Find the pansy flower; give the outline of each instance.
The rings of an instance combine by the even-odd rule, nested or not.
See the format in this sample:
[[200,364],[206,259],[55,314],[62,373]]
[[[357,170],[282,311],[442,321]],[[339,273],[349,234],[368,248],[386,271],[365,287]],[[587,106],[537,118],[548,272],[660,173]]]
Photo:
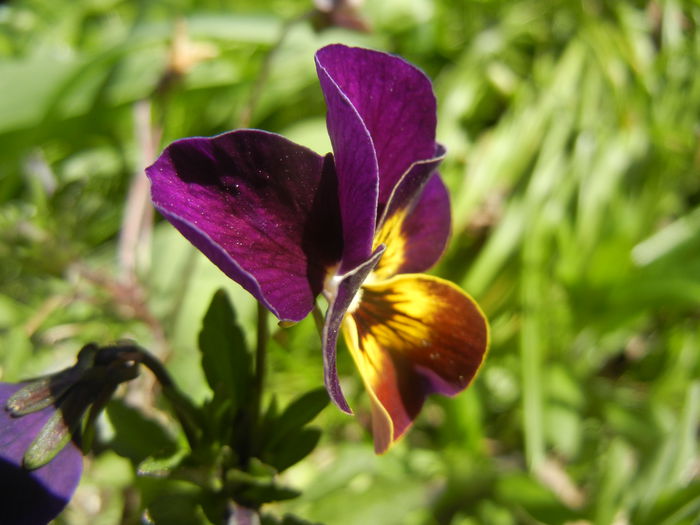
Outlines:
[[327,125],[334,153],[321,156],[278,135],[258,130],[237,130],[210,138],[198,137],[179,140],[170,145],[147,171],[152,183],[152,199],[157,210],[229,277],[238,282],[282,321],[301,321],[312,309],[321,293],[328,301],[323,336],[325,383],[333,402],[344,411],[351,412],[339,384],[336,368],[336,340],[341,329],[371,399],[375,450],[383,452],[408,429],[429,393],[454,394],[467,387],[484,358],[489,333],[485,318],[474,301],[451,282],[420,273],[432,266],[443,252],[450,230],[449,197],[437,170],[445,151],[435,140],[436,103],[428,77],[398,56],[333,44],[316,52],[316,67],[327,106]]

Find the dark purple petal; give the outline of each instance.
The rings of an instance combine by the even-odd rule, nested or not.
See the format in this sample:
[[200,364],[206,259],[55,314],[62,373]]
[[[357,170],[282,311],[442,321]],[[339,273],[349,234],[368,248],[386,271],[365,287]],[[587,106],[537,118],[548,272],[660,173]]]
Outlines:
[[55,411],[52,406],[37,412],[20,417],[12,417],[5,408],[8,397],[24,385],[0,383],[0,522],[4,525],[44,525],[57,516],[69,501],[78,484],[82,470],[82,455],[77,446],[72,442],[65,446],[51,462],[41,468],[31,471],[26,470],[21,464],[25,452],[43,426]]
[[[317,66],[330,78],[325,81],[321,77],[321,84],[327,99],[329,86],[334,86],[354,107],[371,137],[376,154],[379,170],[379,204],[386,203],[392,190],[399,179],[414,162],[432,158],[435,152],[436,102],[430,81],[423,72],[399,57],[375,51],[334,44],[323,48],[316,53]],[[337,156],[339,146],[354,147],[336,142],[332,143]],[[348,139],[341,135],[340,140]],[[331,115],[329,106],[329,120]]]
[[405,263],[398,268],[397,273],[415,273],[424,272],[435,264],[442,255],[449,239],[451,228],[451,221],[450,204],[448,192],[439,174],[435,173],[428,182],[413,210],[408,214],[402,225],[402,230],[407,240],[405,256]]
[[379,246],[369,259],[345,275],[334,277],[336,287],[334,296],[329,299],[330,303],[326,313],[322,337],[322,350],[324,362],[324,382],[332,401],[342,410],[348,413],[352,413],[350,408],[342,392],[339,382],[336,365],[336,347],[339,330],[345,315],[352,302],[369,273],[373,270],[383,253],[385,247]]
[[338,182],[338,194],[342,226],[344,248],[339,273],[345,273],[366,261],[371,254],[377,216],[378,180],[378,168],[374,147],[369,133],[356,109],[326,70],[317,55],[316,64],[320,82],[327,104],[327,126],[333,149]]
[[172,143],[147,171],[152,184],[152,199],[157,209],[188,239],[226,274],[246,289],[282,320],[299,321],[311,311],[316,296],[320,293],[327,270],[340,260],[342,244],[336,177],[330,156],[324,158],[278,135],[256,130],[239,130],[214,137],[185,139]]
[[450,231],[450,211],[447,191],[439,176],[435,171],[444,156],[444,148],[439,145],[435,158],[415,163],[403,176],[394,189],[381,219],[375,239],[375,245],[386,244],[386,250],[382,259],[375,269],[375,276],[381,279],[386,279],[400,273],[411,273],[424,271],[433,265],[443,253]]
[[381,207],[380,219],[377,226],[381,227],[388,217],[403,210],[410,211],[417,201],[424,189],[431,176],[436,172],[437,168],[444,158],[445,154],[445,150],[442,145],[436,144],[434,155],[429,158],[415,162],[409,168],[401,177],[397,182],[392,191],[385,206]]

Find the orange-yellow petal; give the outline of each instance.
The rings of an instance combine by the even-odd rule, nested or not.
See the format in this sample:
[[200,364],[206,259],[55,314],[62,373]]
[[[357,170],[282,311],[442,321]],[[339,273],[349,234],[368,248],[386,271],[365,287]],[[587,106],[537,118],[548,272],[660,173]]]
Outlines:
[[381,454],[408,429],[420,410],[426,397],[433,392],[452,396],[468,386],[483,360],[488,344],[488,327],[485,317],[475,302],[457,286],[445,280],[421,274],[404,274],[385,281],[363,286],[360,305],[352,314],[347,316],[343,325],[343,334],[371,398],[373,430],[376,451]]

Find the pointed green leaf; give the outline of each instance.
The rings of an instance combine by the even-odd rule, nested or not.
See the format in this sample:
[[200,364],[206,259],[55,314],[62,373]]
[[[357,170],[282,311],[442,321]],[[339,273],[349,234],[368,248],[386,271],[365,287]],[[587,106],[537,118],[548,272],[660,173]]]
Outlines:
[[251,362],[251,357],[247,349],[243,333],[237,323],[235,313],[227,295],[223,290],[218,290],[213,297],[208,310],[204,317],[201,331],[199,335],[199,345],[202,356],[202,364],[208,384],[214,393],[215,405],[225,400],[231,403],[233,413],[245,406],[250,398],[252,381]]
[[281,472],[302,460],[313,451],[321,437],[321,430],[314,428],[306,428],[288,434],[283,441],[278,444],[275,448],[266,450],[264,454],[264,460]]
[[329,398],[326,389],[320,386],[320,388],[310,391],[297,398],[288,405],[282,413],[272,424],[272,428],[267,428],[267,434],[262,436],[265,448],[274,448],[280,443],[287,439],[290,435],[301,429],[308,423],[312,421],[329,403]]

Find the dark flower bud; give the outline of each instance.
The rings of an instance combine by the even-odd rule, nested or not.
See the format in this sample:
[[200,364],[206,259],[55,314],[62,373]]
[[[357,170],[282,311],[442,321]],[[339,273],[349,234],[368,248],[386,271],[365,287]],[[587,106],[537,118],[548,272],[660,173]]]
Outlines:
[[91,409],[89,421],[93,421],[120,384],[138,376],[138,366],[143,350],[130,342],[100,348],[94,344],[87,344],[80,352],[75,365],[62,371],[18,384],[0,383],[0,522],[4,525],[39,525],[47,523],[57,515],[69,501],[79,481],[82,470],[82,457],[79,445],[83,416]]

